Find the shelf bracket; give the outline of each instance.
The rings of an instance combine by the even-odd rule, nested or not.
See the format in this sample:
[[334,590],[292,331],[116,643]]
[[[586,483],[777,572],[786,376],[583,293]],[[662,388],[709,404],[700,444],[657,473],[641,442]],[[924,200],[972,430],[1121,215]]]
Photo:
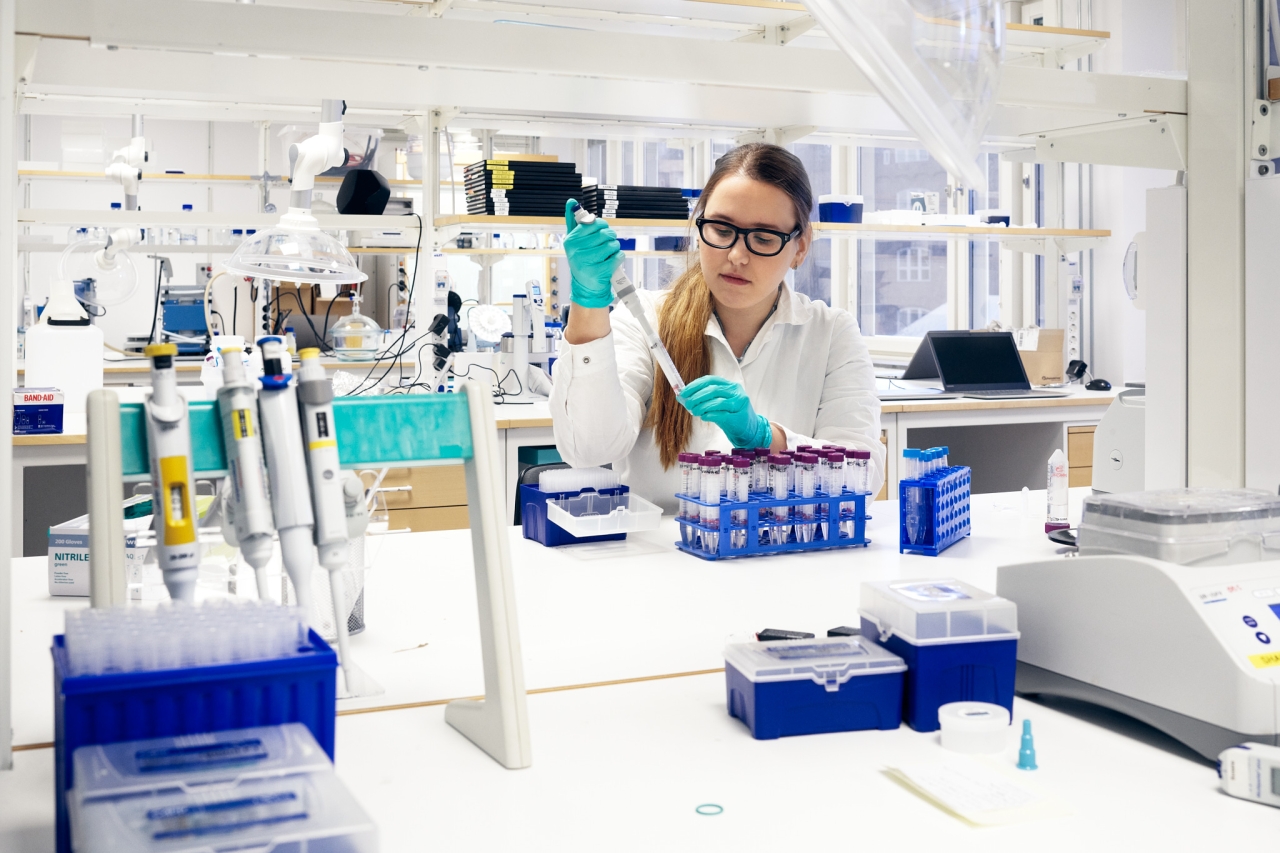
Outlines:
[[[1034,162],[1063,162],[1165,169],[1179,171],[1186,171],[1187,133],[1187,116],[1179,113],[1159,113],[1088,125],[1021,135],[1035,146]],[[1023,159],[1019,155],[1006,159]]]
[[753,142],[765,142],[781,146],[786,146],[807,136],[817,130],[817,125],[792,125],[784,127],[764,129],[744,132],[735,136],[735,145],[741,145]]
[[741,42],[785,46],[806,33],[816,26],[816,20],[811,16],[806,14],[779,25],[766,25],[733,40],[737,42]]

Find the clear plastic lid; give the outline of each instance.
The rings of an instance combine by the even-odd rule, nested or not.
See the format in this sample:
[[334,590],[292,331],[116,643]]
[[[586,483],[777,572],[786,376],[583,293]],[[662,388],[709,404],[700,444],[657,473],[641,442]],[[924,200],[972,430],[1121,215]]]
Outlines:
[[209,733],[86,746],[78,748],[73,755],[75,785],[72,791],[74,800],[82,802],[172,791],[187,791],[215,784],[233,784],[241,781],[328,770],[332,767],[329,758],[306,727],[298,722],[283,725],[258,727]]
[[333,324],[329,331],[329,337],[338,358],[345,360],[368,360],[376,357],[380,348],[384,330],[371,318],[356,311]]
[[1083,520],[1114,526],[1132,521],[1163,525],[1196,525],[1274,519],[1280,527],[1280,497],[1264,491],[1243,489],[1225,490],[1202,488],[1188,488],[1134,493],[1093,495],[1085,498]]
[[305,211],[292,209],[281,218],[278,226],[249,234],[224,264],[226,271],[237,275],[298,283],[342,285],[360,283],[369,277],[360,271],[353,257],[337,239],[319,229],[317,220]]
[[917,644],[980,639],[1008,639],[1018,637],[1016,604],[955,579],[934,580],[882,581],[862,584],[860,614],[877,626],[883,640],[892,634]]
[[73,848],[79,853],[190,853],[318,851],[369,853],[377,850],[377,828],[331,769],[316,773],[270,779],[252,779],[227,787],[219,786],[193,792],[178,791],[113,800],[101,800],[71,806]]
[[811,680],[833,690],[854,676],[883,674],[904,671],[907,667],[900,657],[872,642],[859,636],[807,640],[791,640],[729,644],[724,651],[726,662],[754,682]]

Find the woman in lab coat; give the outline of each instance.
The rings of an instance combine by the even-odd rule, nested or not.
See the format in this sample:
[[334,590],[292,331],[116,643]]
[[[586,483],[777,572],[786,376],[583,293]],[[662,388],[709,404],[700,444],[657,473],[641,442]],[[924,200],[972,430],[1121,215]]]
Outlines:
[[695,208],[694,218],[700,237],[696,261],[671,287],[658,293],[640,291],[650,324],[657,329],[688,387],[677,397],[654,361],[639,326],[624,306],[611,312],[610,279],[619,257],[617,234],[602,220],[579,226],[567,213],[568,235],[563,243],[572,275],[572,304],[560,356],[554,366],[551,406],[557,447],[565,461],[576,467],[611,464],[631,490],[673,512],[678,488],[678,452],[767,446],[776,452],[807,444],[830,444],[871,451],[870,488],[877,493],[884,478],[885,450],[880,440],[880,408],[870,356],[853,316],[793,291],[784,281],[787,271],[800,267],[811,245],[812,192],[801,160],[779,146],[755,143],[739,147],[720,158]]

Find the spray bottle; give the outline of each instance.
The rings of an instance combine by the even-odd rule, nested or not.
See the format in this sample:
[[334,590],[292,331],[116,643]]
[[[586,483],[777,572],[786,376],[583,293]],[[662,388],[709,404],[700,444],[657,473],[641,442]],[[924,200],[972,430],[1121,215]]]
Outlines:
[[152,392],[147,395],[145,403],[149,454],[153,488],[157,557],[171,600],[193,603],[200,559],[200,551],[197,538],[189,423],[186,400],[178,393],[173,358],[177,353],[176,344],[149,344],[144,353],[152,362],[151,371]]
[[255,572],[259,599],[268,600],[266,565],[272,555],[274,524],[259,423],[257,398],[254,385],[245,372],[241,349],[237,347],[223,348],[223,384],[217,393],[229,474],[223,485],[224,526],[223,534],[227,544],[238,548]]

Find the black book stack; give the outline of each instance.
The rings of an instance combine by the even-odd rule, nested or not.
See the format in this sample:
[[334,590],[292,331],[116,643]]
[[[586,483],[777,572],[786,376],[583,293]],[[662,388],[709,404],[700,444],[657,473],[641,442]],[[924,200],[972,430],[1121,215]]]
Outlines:
[[689,208],[680,188],[610,185],[596,185],[582,188],[582,205],[591,213],[609,219],[622,218],[688,219]]
[[481,161],[467,166],[465,172],[465,185],[468,214],[478,214],[524,216],[563,216],[566,201],[579,195],[582,191],[580,174],[573,163],[567,163],[494,159]]

